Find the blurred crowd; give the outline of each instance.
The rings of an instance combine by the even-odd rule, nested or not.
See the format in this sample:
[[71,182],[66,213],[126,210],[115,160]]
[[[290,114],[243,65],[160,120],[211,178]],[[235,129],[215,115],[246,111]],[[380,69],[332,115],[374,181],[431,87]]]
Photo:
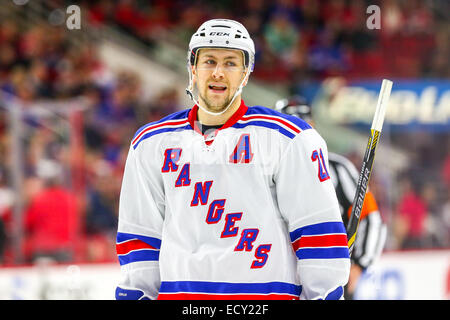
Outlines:
[[[450,5],[446,0],[391,0],[375,1],[353,0],[278,0],[272,1],[258,0],[188,1],[140,1],[122,0],[115,2],[103,0],[86,2],[89,20],[96,25],[112,23],[151,45],[161,39],[170,40],[185,48],[192,34],[203,21],[212,18],[235,18],[246,26],[256,44],[256,67],[253,76],[262,80],[275,81],[298,87],[306,81],[321,79],[331,76],[344,76],[348,78],[378,78],[382,76],[394,78],[412,78],[423,77],[448,78],[450,74],[449,55],[449,30],[448,25]],[[365,12],[370,5],[379,5],[380,29],[368,29],[369,16],[375,11]]]
[[[9,264],[18,256],[13,245],[17,231],[14,226],[14,209],[20,196],[23,201],[23,262],[30,263],[41,257],[48,257],[59,262],[80,261],[115,261],[115,238],[121,178],[130,140],[137,128],[181,108],[176,88],[168,88],[150,101],[142,100],[142,80],[135,73],[125,70],[114,73],[107,69],[100,59],[94,42],[74,43],[67,29],[46,23],[23,27],[13,20],[1,20],[0,28],[0,263]],[[269,1],[259,0],[189,1],[109,1],[94,1],[79,1],[84,18],[94,27],[109,25],[120,29],[151,47],[161,39],[169,40],[185,48],[191,35],[204,20],[217,17],[238,19],[247,27],[255,40],[257,51],[254,78],[285,84],[298,91],[304,83],[323,79],[328,76],[341,75],[349,79],[362,77],[449,78],[449,29],[445,22],[446,1],[417,1],[388,0],[380,2],[382,30],[367,30],[365,9],[369,4],[359,0],[285,0]],[[431,151],[420,148],[432,147],[426,136],[421,144],[412,145],[411,154],[416,155],[415,165],[396,178],[400,187],[395,193],[393,203],[386,205],[391,211],[394,239],[391,249],[449,247],[450,213],[450,159],[447,152],[434,159]],[[21,135],[25,152],[22,165],[23,185],[19,195],[13,187],[12,139],[7,108],[18,97],[25,117]],[[83,96],[81,123],[75,112],[65,111],[65,115],[36,116],[31,112],[36,101],[65,101]],[[383,191],[374,178],[373,188],[383,204]],[[47,1],[48,8],[63,7],[67,1]],[[450,147],[448,133],[440,142]],[[82,139],[75,149],[73,139]]]
[[[22,262],[31,262],[41,257],[47,257],[57,261],[115,261],[115,235],[117,227],[118,198],[123,169],[131,137],[141,125],[156,120],[178,108],[178,98],[175,89],[169,88],[150,102],[140,99],[142,80],[134,73],[127,70],[111,73],[102,63],[94,43],[86,42],[82,45],[72,42],[66,29],[45,23],[22,29],[14,20],[0,21],[0,230],[0,260],[7,264],[17,260],[17,247],[13,246],[15,239],[15,209],[21,197],[23,209],[23,231],[25,238],[21,240]],[[12,163],[13,137],[9,108],[18,107],[17,102],[21,106],[23,122],[19,137],[23,143],[23,180],[20,195],[14,187],[14,173],[17,163]],[[76,108],[52,108],[52,103],[68,101],[77,97],[83,97],[81,124],[77,119]],[[37,102],[43,102],[52,112],[43,114],[38,112]],[[83,141],[80,146],[73,146],[76,139]]]
[[409,165],[395,176],[395,198],[391,223],[391,230],[393,242],[391,247],[404,249],[427,248],[450,248],[450,133],[442,133],[428,134],[421,132],[399,134],[393,136],[393,143],[400,146],[409,140],[410,147],[406,149],[409,161]]

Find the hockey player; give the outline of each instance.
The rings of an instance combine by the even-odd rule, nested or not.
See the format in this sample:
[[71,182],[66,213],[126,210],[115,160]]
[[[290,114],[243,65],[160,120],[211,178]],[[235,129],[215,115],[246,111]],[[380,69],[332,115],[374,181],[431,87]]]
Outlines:
[[[352,265],[349,280],[344,293],[345,299],[353,299],[354,292],[361,275],[380,255],[383,249],[386,238],[386,226],[383,221],[373,194],[369,189],[366,195],[361,214],[361,220],[358,229],[358,233],[351,258]],[[348,224],[359,175],[357,170],[350,160],[340,155],[330,152],[329,155],[329,171],[339,202],[342,216],[345,226]],[[315,127],[311,108],[303,97],[299,96],[294,96],[288,99],[282,99],[276,102],[275,109],[285,114],[293,115],[302,119],[309,123],[313,127]]]
[[116,290],[116,299],[343,299],[343,287],[348,281],[350,265],[346,234],[337,199],[327,168],[327,146],[318,133],[303,120],[260,106],[248,107],[241,98],[241,93],[253,69],[255,49],[253,41],[244,26],[233,20],[215,19],[202,24],[189,43],[188,58],[189,85],[186,91],[196,103],[192,108],[177,112],[140,128],[132,139],[124,172],[120,199],[117,241],[117,252],[123,276]]

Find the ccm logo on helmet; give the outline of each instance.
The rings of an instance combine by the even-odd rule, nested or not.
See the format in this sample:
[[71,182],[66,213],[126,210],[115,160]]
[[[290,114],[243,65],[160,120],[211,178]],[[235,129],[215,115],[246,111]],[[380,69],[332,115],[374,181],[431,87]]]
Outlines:
[[213,36],[230,36],[230,33],[222,32],[210,32],[210,34],[208,35]]

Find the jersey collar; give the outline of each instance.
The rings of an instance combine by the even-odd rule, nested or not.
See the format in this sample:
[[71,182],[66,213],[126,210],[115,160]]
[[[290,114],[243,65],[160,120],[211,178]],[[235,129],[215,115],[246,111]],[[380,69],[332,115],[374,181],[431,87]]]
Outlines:
[[[239,120],[241,119],[243,115],[247,112],[248,108],[245,104],[243,99],[241,99],[241,103],[239,107],[235,112],[226,122],[226,123],[219,128],[215,130],[215,132],[214,137],[220,129],[221,130],[222,130],[232,126]],[[194,130],[195,131],[201,134],[203,133],[201,131],[197,124],[198,105],[197,104],[193,106],[189,112],[188,116],[188,120],[191,126]],[[207,138],[206,135],[205,138]]]

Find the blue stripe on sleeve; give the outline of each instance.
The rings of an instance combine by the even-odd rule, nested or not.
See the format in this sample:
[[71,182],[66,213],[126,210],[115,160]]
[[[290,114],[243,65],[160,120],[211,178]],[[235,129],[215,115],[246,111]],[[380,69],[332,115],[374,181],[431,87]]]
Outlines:
[[349,252],[347,247],[331,247],[329,248],[302,248],[296,251],[296,255],[299,260],[308,259],[333,259],[344,258],[349,259]]
[[129,240],[138,239],[148,244],[157,249],[160,249],[161,245],[161,240],[157,238],[146,236],[134,234],[118,232],[117,235],[117,243],[120,243]]
[[134,262],[149,261],[158,261],[159,259],[159,250],[143,249],[142,250],[138,250],[132,251],[129,253],[125,255],[118,255],[119,262],[121,266],[130,263]]
[[290,233],[291,242],[293,242],[299,238],[304,235],[318,235],[325,234],[346,233],[345,227],[341,221],[334,222],[326,222],[310,225],[303,227],[297,229],[291,232]]

